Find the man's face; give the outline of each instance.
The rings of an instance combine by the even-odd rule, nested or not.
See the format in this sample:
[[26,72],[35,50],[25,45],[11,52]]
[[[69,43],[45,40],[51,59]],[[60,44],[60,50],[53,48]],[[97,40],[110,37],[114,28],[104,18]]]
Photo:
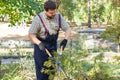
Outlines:
[[52,10],[50,10],[46,11],[46,15],[48,18],[49,19],[53,19],[56,13],[56,9]]

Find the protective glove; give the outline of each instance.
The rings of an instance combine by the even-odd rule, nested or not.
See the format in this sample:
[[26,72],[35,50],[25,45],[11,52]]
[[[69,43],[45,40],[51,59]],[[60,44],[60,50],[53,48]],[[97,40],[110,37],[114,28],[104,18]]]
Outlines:
[[41,42],[41,43],[38,44],[38,45],[40,49],[40,50],[45,51],[45,44]]
[[66,39],[65,39],[61,41],[63,42],[60,43],[60,49],[62,45],[63,48],[64,49],[62,49],[63,51],[66,46],[68,40]]

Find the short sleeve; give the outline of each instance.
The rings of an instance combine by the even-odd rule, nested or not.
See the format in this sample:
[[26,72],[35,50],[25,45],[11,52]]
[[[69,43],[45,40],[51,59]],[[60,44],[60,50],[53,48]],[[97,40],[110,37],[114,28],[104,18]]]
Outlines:
[[66,30],[70,29],[70,27],[66,21],[63,17],[63,16],[60,15],[61,19],[61,29],[64,31],[68,31]]
[[30,34],[37,34],[38,32],[39,30],[40,32],[40,20],[38,16],[36,16],[33,20],[30,28],[29,31]]

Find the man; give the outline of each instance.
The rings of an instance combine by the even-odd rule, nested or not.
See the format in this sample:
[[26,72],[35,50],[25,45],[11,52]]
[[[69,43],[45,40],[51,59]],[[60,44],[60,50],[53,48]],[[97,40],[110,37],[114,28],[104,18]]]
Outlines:
[[48,59],[48,55],[46,53],[45,49],[46,49],[50,52],[57,51],[57,41],[58,35],[60,28],[64,31],[65,31],[65,36],[64,40],[61,41],[60,46],[61,47],[62,45],[63,51],[67,43],[68,39],[70,35],[71,30],[69,26],[62,16],[59,14],[55,12],[57,12],[56,3],[50,0],[49,0],[44,3],[44,11],[38,14],[33,20],[31,26],[29,30],[29,35],[28,33],[29,38],[34,44],[34,57],[36,69],[36,72],[37,80],[48,80],[48,75],[45,74],[41,72],[41,70],[44,66],[43,67],[44,62]]

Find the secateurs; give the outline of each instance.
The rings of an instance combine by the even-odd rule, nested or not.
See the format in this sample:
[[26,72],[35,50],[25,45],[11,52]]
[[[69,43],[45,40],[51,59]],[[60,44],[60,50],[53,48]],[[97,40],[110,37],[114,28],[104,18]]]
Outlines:
[[60,78],[60,72],[62,72],[63,76],[64,74],[65,80],[70,80],[66,73],[61,66],[62,53],[62,48],[61,48],[60,52],[59,56],[60,54],[59,60],[57,62],[55,59],[47,49],[45,49],[46,52],[50,58],[54,63],[55,64],[57,65],[58,69],[58,75]]

